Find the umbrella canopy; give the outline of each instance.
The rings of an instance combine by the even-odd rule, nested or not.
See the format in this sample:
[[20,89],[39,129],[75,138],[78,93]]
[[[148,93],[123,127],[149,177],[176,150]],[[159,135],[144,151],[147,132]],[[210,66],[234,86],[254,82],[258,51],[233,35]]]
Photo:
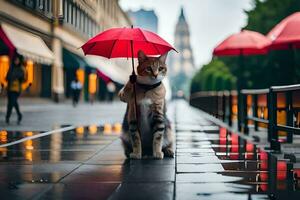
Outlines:
[[[82,48],[85,54],[102,56],[108,58],[126,57],[125,58],[137,57],[137,51],[142,50],[147,55],[160,55],[164,54],[172,49],[176,51],[169,43],[156,34],[149,31],[138,28],[113,28],[105,31],[95,36],[82,46]],[[133,56],[132,54],[131,44],[133,49]]]
[[275,49],[282,50],[294,48],[300,48],[300,12],[297,12],[289,16],[284,19],[271,30],[266,36],[272,40],[272,44],[269,48]]
[[269,39],[263,35],[257,32],[246,30],[242,30],[240,33],[234,34],[230,36],[227,38],[222,42],[214,49],[213,54],[217,56],[224,56],[228,55],[228,56],[249,55],[253,55],[266,54],[268,51],[268,47],[271,43],[270,39]]

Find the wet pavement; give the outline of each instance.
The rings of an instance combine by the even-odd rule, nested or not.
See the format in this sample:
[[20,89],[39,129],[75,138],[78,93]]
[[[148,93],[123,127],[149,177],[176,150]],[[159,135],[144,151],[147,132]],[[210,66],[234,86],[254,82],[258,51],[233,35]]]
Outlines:
[[9,126],[5,123],[6,105],[6,99],[0,97],[0,128],[11,131],[37,131],[42,132],[51,130],[55,129],[59,126],[63,125],[86,126],[93,124],[97,124],[112,123],[121,122],[126,109],[126,104],[118,101],[115,101],[111,103],[107,102],[96,102],[93,104],[81,102],[79,104],[77,107],[73,107],[71,102],[68,101],[57,104],[49,100],[47,101],[42,99],[26,98],[21,97],[19,101],[21,110],[23,114],[21,125],[17,125],[17,116],[14,110],[11,117]]
[[[164,200],[173,199],[183,200],[204,199],[246,199],[300,199],[300,183],[297,177],[300,167],[297,163],[293,163],[280,154],[271,154],[264,149],[264,144],[256,143],[243,137],[220,126],[197,110],[189,106],[186,102],[180,100],[169,104],[168,113],[170,119],[176,132],[176,155],[174,159],[152,160],[125,160],[119,136],[120,132],[120,125],[116,124],[112,126],[95,124],[90,126],[75,128],[69,125],[64,126],[58,131],[44,136],[40,132],[20,131],[0,131],[0,185],[1,199],[131,199],[160,199]],[[20,139],[25,141],[17,143]]]

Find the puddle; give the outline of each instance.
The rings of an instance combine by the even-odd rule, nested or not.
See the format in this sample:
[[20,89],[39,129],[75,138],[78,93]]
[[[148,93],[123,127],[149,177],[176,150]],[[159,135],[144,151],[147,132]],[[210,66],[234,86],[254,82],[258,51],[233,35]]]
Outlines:
[[[237,134],[228,131],[224,128],[219,128],[216,132],[216,126],[210,125],[201,127],[197,133],[194,128],[189,130],[183,126],[177,126],[181,128],[177,136],[177,173],[178,189],[186,188],[192,195],[212,198],[220,193],[229,194],[233,197],[236,194],[254,194],[258,195],[263,194],[262,199],[268,198],[270,196],[277,196],[281,198],[288,194],[295,195],[300,198],[300,179],[295,177],[300,177],[300,165],[291,163],[287,160],[283,160],[283,156],[276,156],[267,152],[262,148],[244,139]],[[237,196],[238,199],[242,196]]]
[[[78,127],[68,131],[58,132],[33,139],[26,140],[20,143],[4,147],[0,147],[0,162],[8,162],[12,161],[21,162],[48,161],[52,162],[67,161],[83,161],[89,158],[95,151],[105,147],[106,145],[111,143],[114,139],[120,135],[121,131],[121,125],[108,125],[100,126],[93,125],[86,127]],[[0,145],[20,140],[32,136],[38,135],[43,132],[34,132],[26,131],[22,132],[18,131],[0,131]]]

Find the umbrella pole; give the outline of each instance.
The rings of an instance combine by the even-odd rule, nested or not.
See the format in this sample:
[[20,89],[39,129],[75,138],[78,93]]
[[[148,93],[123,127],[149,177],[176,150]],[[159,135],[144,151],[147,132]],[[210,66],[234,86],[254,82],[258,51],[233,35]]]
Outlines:
[[[138,117],[137,108],[137,104],[136,89],[136,82],[134,82],[133,87],[134,92],[135,110],[134,108],[135,112],[135,117],[138,125]],[[131,47],[132,63],[132,76],[136,76],[135,70],[134,67],[134,56],[133,51],[134,53],[133,46],[133,42],[131,39],[130,44],[131,42]]]
[[244,89],[244,83],[245,81],[243,77],[244,71],[244,62],[243,51],[241,48],[240,52],[239,61],[239,76],[237,82],[238,100],[238,131],[241,131],[242,127],[242,117],[243,119],[242,112],[242,102],[243,98],[242,97],[241,90]]

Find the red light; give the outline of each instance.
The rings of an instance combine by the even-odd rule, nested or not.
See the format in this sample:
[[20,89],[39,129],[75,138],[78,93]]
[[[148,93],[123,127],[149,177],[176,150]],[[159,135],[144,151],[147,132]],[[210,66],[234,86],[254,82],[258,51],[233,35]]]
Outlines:
[[263,192],[267,191],[268,187],[268,185],[266,184],[261,184],[260,187],[261,191],[265,191]]
[[286,179],[287,171],[287,165],[285,161],[278,161],[277,164],[277,180],[278,180],[282,181]]
[[262,151],[260,153],[260,160],[267,160],[268,158],[268,154],[266,152]]
[[226,134],[227,132],[226,128],[221,127],[219,132],[220,136],[220,138],[226,138]]
[[265,172],[260,172],[260,179],[262,182],[266,182],[268,179],[268,174]]

